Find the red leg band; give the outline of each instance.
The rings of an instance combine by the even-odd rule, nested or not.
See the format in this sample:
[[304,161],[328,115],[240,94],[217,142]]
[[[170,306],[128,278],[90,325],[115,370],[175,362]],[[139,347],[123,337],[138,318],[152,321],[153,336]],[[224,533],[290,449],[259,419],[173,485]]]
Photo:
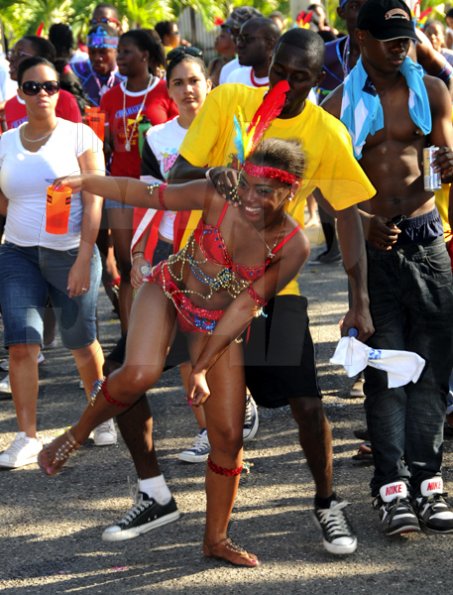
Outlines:
[[129,404],[123,403],[119,401],[118,401],[111,396],[107,388],[107,378],[105,378],[101,386],[101,390],[103,394],[105,399],[109,404],[122,408],[127,408],[131,405]]
[[229,477],[240,475],[243,469],[242,465],[239,467],[231,469],[224,468],[215,464],[209,456],[207,463],[210,470],[217,474]]

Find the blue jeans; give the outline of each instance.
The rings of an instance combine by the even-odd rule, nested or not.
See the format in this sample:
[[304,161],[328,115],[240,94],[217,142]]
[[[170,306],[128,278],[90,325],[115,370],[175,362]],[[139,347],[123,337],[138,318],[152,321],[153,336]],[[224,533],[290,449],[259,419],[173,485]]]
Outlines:
[[7,242],[0,246],[0,297],[4,326],[4,346],[16,344],[42,344],[43,336],[43,317],[44,309],[49,297],[54,309],[63,343],[66,348],[73,350],[90,345],[96,339],[96,308],[101,277],[101,263],[98,250],[95,245],[90,265],[90,286],[88,291],[81,296],[70,298],[67,293],[68,274],[77,257],[78,248],[65,251],[61,251],[40,247],[23,247]]
[[365,371],[366,416],[372,444],[375,468],[371,484],[372,495],[376,496],[381,486],[394,481],[403,480],[411,487],[414,495],[418,494],[420,483],[424,480],[440,474],[442,461],[443,429],[450,374],[453,364],[453,296],[451,266],[443,238],[440,237],[428,242],[398,246],[388,253],[368,247],[368,281],[372,316],[376,331],[367,343],[373,348],[396,349],[416,352],[426,360],[426,366],[418,382],[395,389],[387,388],[387,373],[368,367]]

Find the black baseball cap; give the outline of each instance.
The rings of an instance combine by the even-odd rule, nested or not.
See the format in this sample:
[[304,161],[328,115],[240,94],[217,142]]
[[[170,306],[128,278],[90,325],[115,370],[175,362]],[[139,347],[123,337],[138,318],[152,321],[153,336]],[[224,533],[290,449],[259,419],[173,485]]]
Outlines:
[[402,38],[408,38],[414,41],[417,41],[415,30],[409,7],[401,0],[368,0],[361,8],[358,15],[357,25],[358,29],[369,31],[374,38],[383,41],[389,41]]

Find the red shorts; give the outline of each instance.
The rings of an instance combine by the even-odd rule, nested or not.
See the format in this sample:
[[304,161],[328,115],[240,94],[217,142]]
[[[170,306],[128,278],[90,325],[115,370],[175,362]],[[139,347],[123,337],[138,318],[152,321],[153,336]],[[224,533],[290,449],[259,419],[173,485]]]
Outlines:
[[177,316],[179,328],[184,332],[200,332],[206,334],[213,334],[217,323],[224,314],[224,310],[211,310],[199,307],[194,305],[186,293],[178,287],[169,270],[167,261],[162,261],[153,268],[146,280],[158,284],[162,289],[164,293],[173,303],[177,311]]

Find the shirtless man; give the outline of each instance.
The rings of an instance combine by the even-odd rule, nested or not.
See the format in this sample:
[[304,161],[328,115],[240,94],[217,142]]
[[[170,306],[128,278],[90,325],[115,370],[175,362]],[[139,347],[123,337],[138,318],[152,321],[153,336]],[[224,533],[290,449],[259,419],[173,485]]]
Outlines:
[[[435,161],[444,181],[449,181],[453,173],[451,102],[448,91],[442,81],[424,74],[407,56],[411,42],[416,40],[409,8],[400,0],[369,0],[359,11],[356,36],[362,57],[347,81],[331,94],[324,104],[325,109],[342,120],[351,133],[357,158],[377,190],[375,197],[362,204],[362,216],[367,239],[369,296],[375,332],[367,343],[374,348],[403,349],[419,353],[427,362],[419,382],[401,388],[388,389],[386,373],[368,368],[365,375],[366,413],[373,451],[375,469],[371,484],[371,492],[386,535],[420,530],[420,525],[437,533],[453,532],[453,514],[446,503],[441,474],[443,430],[449,374],[453,363],[453,293],[450,263],[443,238],[442,224],[434,203],[433,191],[424,191],[422,164],[423,148],[432,145],[439,147]],[[371,112],[383,109],[383,123],[373,129]],[[367,112],[360,121],[354,110],[360,101]],[[408,106],[410,87],[415,105]]]

